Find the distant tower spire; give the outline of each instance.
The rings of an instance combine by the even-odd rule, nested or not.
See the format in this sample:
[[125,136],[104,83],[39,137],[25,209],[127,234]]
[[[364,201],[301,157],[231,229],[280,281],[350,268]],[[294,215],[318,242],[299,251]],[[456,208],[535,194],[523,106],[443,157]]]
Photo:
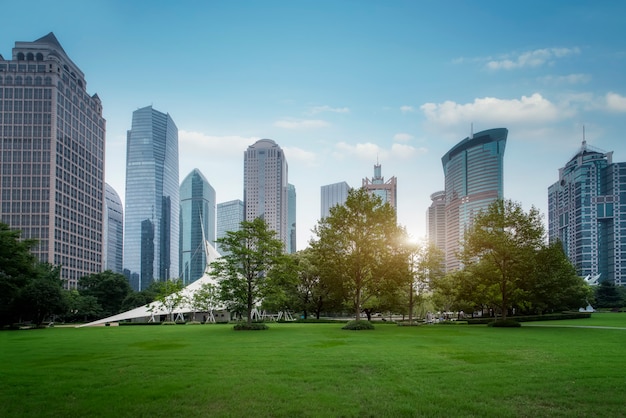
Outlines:
[[473,139],[473,121],[470,126],[470,139]]
[[582,146],[584,150],[586,147],[586,142],[585,131],[585,127],[584,125],[582,127],[583,135],[582,135],[583,137]]

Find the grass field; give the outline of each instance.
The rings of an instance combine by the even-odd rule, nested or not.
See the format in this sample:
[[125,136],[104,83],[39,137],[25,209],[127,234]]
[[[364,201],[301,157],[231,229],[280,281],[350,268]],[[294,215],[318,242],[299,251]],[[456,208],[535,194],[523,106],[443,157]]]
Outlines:
[[520,328],[491,328],[476,325],[403,327],[387,324],[378,325],[374,331],[343,331],[340,324],[272,324],[269,331],[235,332],[230,325],[68,328],[0,332],[0,417],[456,417],[626,417],[626,314],[594,314],[591,319],[538,323],[533,325],[607,326],[612,328],[545,327],[525,324]]

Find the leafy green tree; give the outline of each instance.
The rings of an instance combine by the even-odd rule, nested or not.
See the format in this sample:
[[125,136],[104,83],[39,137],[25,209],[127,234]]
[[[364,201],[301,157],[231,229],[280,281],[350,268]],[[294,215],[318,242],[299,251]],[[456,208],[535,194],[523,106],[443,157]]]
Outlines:
[[219,288],[216,284],[205,282],[201,286],[193,295],[192,299],[189,302],[195,311],[209,312],[209,317],[207,321],[215,322],[213,312],[219,304]]
[[67,310],[64,316],[64,319],[69,322],[78,321],[83,321],[85,322],[99,318],[102,318],[102,310],[96,298],[92,296],[82,296],[77,290],[73,289],[64,292],[66,302]]
[[363,309],[371,299],[391,293],[406,279],[407,261],[401,247],[404,235],[402,229],[396,225],[396,211],[388,204],[384,204],[380,198],[362,189],[350,190],[344,205],[332,207],[329,216],[321,220],[314,229],[317,239],[311,241],[311,248],[319,263],[324,266],[321,272],[324,281],[333,284],[334,290],[349,300],[357,321],[361,318]]
[[11,230],[9,226],[0,222],[0,324],[8,324],[18,319],[18,308],[16,305],[21,289],[26,286],[29,282],[36,274],[38,263],[36,259],[30,251],[36,241],[32,240],[20,240],[20,231],[16,230]]
[[599,283],[599,285],[595,286],[595,293],[596,307],[601,308],[618,308],[622,307],[625,303],[622,296],[613,281],[605,280]]
[[157,296],[159,283],[158,281],[153,281],[147,288],[141,291],[132,291],[126,296],[122,302],[121,312],[130,310],[139,307],[147,305],[155,300]]
[[430,287],[430,283],[444,276],[444,253],[432,243],[427,244],[414,242],[416,243],[409,243],[406,247],[408,254],[409,263],[408,288],[408,310],[409,322],[413,322],[413,315],[417,299],[416,295],[423,295]]
[[533,272],[535,253],[543,247],[545,233],[540,213],[533,206],[528,213],[524,212],[520,204],[509,200],[496,200],[487,209],[476,216],[471,227],[465,236],[462,257],[465,266],[476,267],[474,279],[479,281],[484,287],[484,291],[491,296],[505,320],[510,308],[529,297],[526,291],[529,272]]
[[166,310],[167,314],[172,322],[175,320],[173,313],[175,309],[181,305],[184,301],[184,297],[181,292],[183,288],[182,279],[174,279],[172,280],[168,280],[155,282],[155,286],[157,293],[155,300],[156,304],[155,306],[150,307],[149,311],[153,312],[156,307]]
[[102,309],[102,315],[106,317],[114,315],[118,313],[122,310],[122,305],[126,297],[132,293],[132,289],[124,275],[107,270],[101,273],[97,273],[85,276],[79,279],[78,286],[79,291],[82,296],[91,296],[95,297]]
[[67,308],[66,300],[63,293],[62,282],[60,278],[60,266],[53,266],[46,263],[39,264],[37,274],[20,291],[19,297],[20,311],[23,319],[29,319],[37,325],[41,325],[45,319],[49,319],[54,315],[60,315],[66,312]]
[[531,310],[539,313],[564,310],[583,307],[587,305],[587,301],[592,295],[592,290],[578,274],[564,252],[560,242],[555,242],[540,249],[536,254],[534,274],[531,278],[529,292],[530,296],[528,305]]
[[276,233],[269,229],[265,221],[259,217],[251,221],[242,221],[239,231],[228,231],[226,236],[217,240],[225,251],[226,255],[211,263],[211,274],[220,279],[220,288],[221,298],[227,305],[231,312],[235,311],[246,312],[247,326],[252,328],[252,311],[272,290],[272,281],[268,280],[276,267],[284,263],[283,248],[283,243],[275,237]]

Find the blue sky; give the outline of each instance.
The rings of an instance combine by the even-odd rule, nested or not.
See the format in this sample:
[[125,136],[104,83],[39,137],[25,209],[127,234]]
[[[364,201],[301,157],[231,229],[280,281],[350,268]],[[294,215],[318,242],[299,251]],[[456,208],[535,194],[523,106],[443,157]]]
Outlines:
[[504,175],[505,197],[520,202],[526,210],[533,204],[547,217],[547,187],[558,179],[558,171],[580,148],[584,124],[588,145],[614,152],[614,161],[626,161],[623,135],[626,130],[626,2],[616,1],[266,1],[59,1],[10,2],[2,6],[3,20],[0,30],[0,54],[9,59],[15,41],[32,41],[53,31],[72,60],[85,72],[88,92],[101,96],[107,125],[106,179],[124,199],[125,144],[133,110],[149,105],[170,114],[179,128],[180,181],[194,168],[200,169],[216,190],[218,202],[243,198],[243,151],[259,138],[272,138],[284,149],[289,165],[289,181],[297,187],[298,249],[305,247],[320,213],[320,186],[341,181],[358,188],[363,177],[373,175],[373,165],[379,160],[384,177],[398,176],[398,220],[415,239],[425,235],[425,212],[430,203],[430,194],[443,188],[442,155],[471,132],[500,127],[509,128]]

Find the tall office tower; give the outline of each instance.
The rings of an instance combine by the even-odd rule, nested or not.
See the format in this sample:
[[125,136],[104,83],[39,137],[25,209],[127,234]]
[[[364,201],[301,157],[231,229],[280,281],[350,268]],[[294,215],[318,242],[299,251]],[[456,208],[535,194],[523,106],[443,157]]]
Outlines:
[[464,139],[447,152],[442,158],[445,181],[446,241],[446,270],[451,271],[458,270],[461,266],[456,253],[461,249],[465,232],[470,226],[473,218],[482,210],[487,208],[493,201],[503,198],[503,159],[508,131],[504,128],[497,128],[476,133]]
[[395,176],[386,181],[384,179],[381,173],[381,165],[377,163],[374,167],[374,176],[370,179],[365,177],[362,181],[362,187],[370,192],[370,193],[381,197],[383,203],[389,203],[393,208],[397,210],[397,179]]
[[297,245],[296,234],[296,190],[294,185],[288,183],[288,242],[287,253],[295,253]]
[[446,220],[445,213],[445,191],[438,191],[430,195],[432,202],[427,211],[427,229],[429,242],[445,253]]
[[[240,225],[244,218],[244,202],[238,199],[217,204],[217,231],[216,238],[218,239],[226,236],[227,231],[236,231],[240,230]],[[219,243],[216,243],[215,247],[221,255],[225,255],[226,251],[221,247]]]
[[285,251],[288,249],[288,165],[283,151],[272,139],[261,139],[249,147],[244,153],[244,190],[245,220],[251,221],[259,217],[264,219],[270,229],[276,231],[276,238],[283,242]]
[[22,238],[32,238],[39,241],[32,251],[40,261],[61,266],[61,277],[66,288],[76,288],[79,277],[102,271],[104,199],[105,121],[102,115],[102,104],[97,94],[87,94],[84,74],[68,56],[52,32],[34,42],[16,42],[9,61],[0,56],[0,114],[1,169],[0,220],[12,228],[22,230]]
[[344,205],[351,187],[345,182],[339,182],[337,183],[321,186],[321,219],[328,217],[330,213],[330,209],[334,206]]
[[179,190],[178,133],[177,128],[171,117],[148,106],[133,112],[132,127],[127,136],[126,188],[125,209],[124,262],[130,276],[130,281],[135,290],[144,290],[155,280],[167,280],[178,276],[179,218]]
[[600,274],[600,281],[608,280],[618,285],[626,285],[626,162],[612,163],[612,152],[607,153],[590,147],[583,141],[581,149],[559,171],[559,180],[548,188],[548,234],[551,242],[560,240],[567,255],[579,274],[583,276]]
[[184,285],[190,284],[203,276],[207,266],[205,240],[214,245],[216,230],[216,194],[214,189],[198,169],[193,169],[182,182],[180,188],[180,240],[179,245],[180,255],[179,262],[180,272],[179,276],[183,281]]
[[104,270],[110,270],[116,273],[123,274],[123,208],[121,200],[119,196],[112,186],[106,183],[105,196],[104,236],[103,256],[104,262]]

